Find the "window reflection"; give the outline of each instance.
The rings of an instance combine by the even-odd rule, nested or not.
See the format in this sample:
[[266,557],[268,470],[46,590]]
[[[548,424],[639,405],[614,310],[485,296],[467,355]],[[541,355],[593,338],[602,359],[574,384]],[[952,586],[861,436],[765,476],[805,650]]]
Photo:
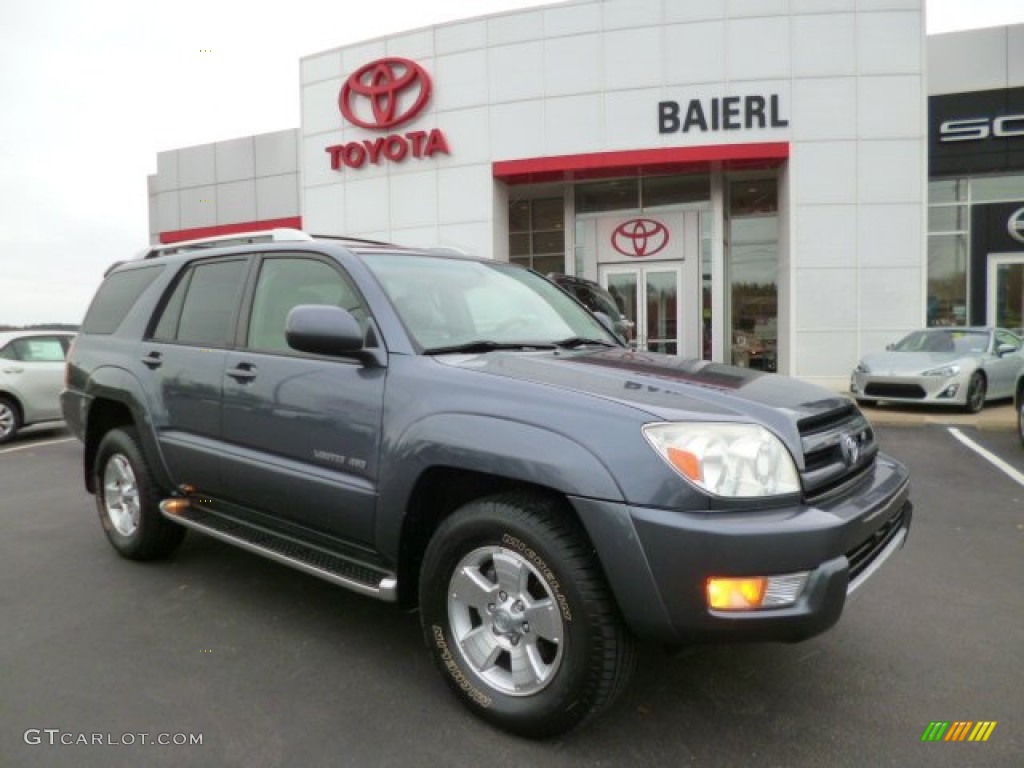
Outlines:
[[736,365],[770,371],[777,370],[778,307],[777,290],[778,256],[778,201],[776,178],[733,180],[729,183],[728,257],[730,320],[730,361]]

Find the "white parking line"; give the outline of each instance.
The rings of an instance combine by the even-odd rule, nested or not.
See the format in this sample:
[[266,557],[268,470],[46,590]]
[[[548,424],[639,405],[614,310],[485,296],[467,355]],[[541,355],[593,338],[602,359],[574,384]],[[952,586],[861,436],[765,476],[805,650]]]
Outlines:
[[1019,471],[1000,458],[961,433],[957,428],[949,428],[948,430],[952,436],[987,460],[1019,484],[1024,486],[1024,474]]
[[71,438],[55,439],[53,440],[37,442],[19,446],[4,449],[0,449],[0,454],[10,453],[45,446],[69,442],[73,441],[77,438]]

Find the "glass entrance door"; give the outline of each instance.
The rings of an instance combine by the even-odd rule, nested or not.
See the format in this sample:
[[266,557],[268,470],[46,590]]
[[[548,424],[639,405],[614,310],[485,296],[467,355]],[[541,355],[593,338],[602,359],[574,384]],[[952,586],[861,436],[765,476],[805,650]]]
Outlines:
[[601,282],[617,301],[626,317],[635,323],[635,333],[629,344],[638,350],[660,352],[668,354],[679,354],[681,349],[681,305],[679,298],[682,292],[682,267],[673,264],[644,267],[624,266],[601,266],[600,274]]
[[1024,254],[995,254],[989,256],[988,273],[987,324],[1008,329],[1018,333],[1024,328]]

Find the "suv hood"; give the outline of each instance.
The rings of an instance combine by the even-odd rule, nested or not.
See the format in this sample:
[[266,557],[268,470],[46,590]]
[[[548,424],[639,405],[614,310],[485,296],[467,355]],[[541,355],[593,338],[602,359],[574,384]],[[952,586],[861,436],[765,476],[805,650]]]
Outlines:
[[827,389],[791,378],[732,366],[654,353],[610,349],[596,352],[576,351],[510,352],[498,351],[477,355],[442,355],[435,359],[445,364],[494,375],[524,380],[589,394],[633,407],[662,420],[690,419],[695,420],[754,421],[773,425],[777,431],[796,438],[796,421],[852,406],[850,400]]

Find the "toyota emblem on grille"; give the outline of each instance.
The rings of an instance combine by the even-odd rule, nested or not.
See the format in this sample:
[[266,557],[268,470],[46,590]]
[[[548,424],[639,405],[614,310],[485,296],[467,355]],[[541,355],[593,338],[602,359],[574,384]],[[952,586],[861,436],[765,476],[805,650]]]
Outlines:
[[848,466],[853,466],[858,461],[860,452],[860,446],[858,438],[852,435],[844,435],[840,441],[840,449],[844,462]]
[[614,230],[611,240],[612,244],[616,251],[626,256],[637,258],[652,256],[663,250],[669,242],[669,232],[665,225],[658,221],[646,218],[636,218],[623,223]]
[[431,92],[431,81],[425,70],[413,61],[404,58],[390,57],[376,60],[364,65],[349,76],[339,93],[339,107],[344,117],[353,124],[368,129],[385,130],[412,120],[427,105]]

